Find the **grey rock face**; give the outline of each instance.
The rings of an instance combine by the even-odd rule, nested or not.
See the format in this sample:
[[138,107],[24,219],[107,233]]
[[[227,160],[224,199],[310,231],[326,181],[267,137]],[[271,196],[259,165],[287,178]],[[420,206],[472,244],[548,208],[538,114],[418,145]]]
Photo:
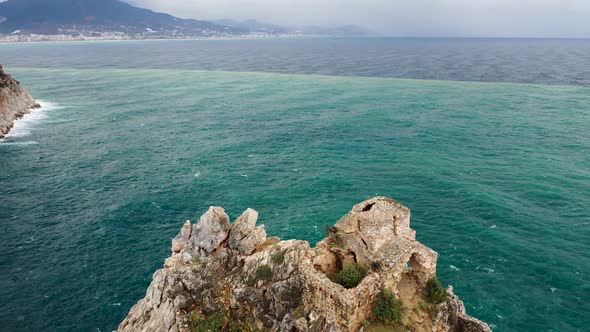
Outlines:
[[27,91],[21,86],[19,82],[15,80],[8,74],[4,71],[2,66],[0,64],[0,138],[3,138],[10,130],[13,126],[16,119],[20,118],[31,111],[31,109],[40,107],[40,105],[36,103]]
[[183,226],[179,234],[173,239],[172,244],[172,251],[173,253],[177,253],[179,252],[187,246],[192,232],[192,228],[191,224],[189,220],[187,220]]
[[192,226],[192,235],[190,239],[189,247],[194,257],[204,257],[210,254],[218,248],[227,238],[231,225],[228,217],[223,208],[219,207],[210,207],[208,211],[201,216],[198,223]]

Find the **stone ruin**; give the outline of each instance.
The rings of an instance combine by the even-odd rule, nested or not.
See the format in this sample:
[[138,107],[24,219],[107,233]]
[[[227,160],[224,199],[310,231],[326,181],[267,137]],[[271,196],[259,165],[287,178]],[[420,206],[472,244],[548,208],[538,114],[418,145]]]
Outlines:
[[[357,331],[366,329],[364,323],[372,318],[374,300],[383,288],[389,288],[402,303],[402,324],[410,331],[449,331],[484,332],[491,331],[485,323],[467,315],[463,304],[449,287],[449,299],[435,306],[435,312],[423,309],[425,283],[436,275],[437,253],[415,240],[415,231],[410,228],[410,209],[387,197],[376,197],[357,204],[332,227],[328,227],[328,236],[312,248],[307,241],[293,240],[284,241],[274,237],[268,238],[263,225],[255,226],[259,213],[249,208],[232,224],[221,207],[211,207],[195,225],[187,221],[172,242],[172,256],[166,260],[164,268],[156,272],[145,297],[136,304],[119,327],[119,331],[192,331],[190,316],[195,313],[202,316],[222,312],[232,325],[233,330],[248,331]],[[358,264],[368,272],[356,287],[348,289],[333,281],[336,274],[348,263]],[[257,271],[262,266],[270,267],[271,276],[263,281],[257,277]],[[278,252],[284,257],[282,263],[272,259]]]

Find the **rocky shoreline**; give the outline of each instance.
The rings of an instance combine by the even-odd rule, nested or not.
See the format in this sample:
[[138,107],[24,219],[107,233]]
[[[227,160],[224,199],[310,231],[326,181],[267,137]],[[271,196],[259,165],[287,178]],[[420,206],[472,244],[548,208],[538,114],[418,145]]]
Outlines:
[[32,97],[25,88],[21,86],[19,82],[10,75],[4,71],[2,66],[0,64],[0,138],[3,138],[10,130],[14,126],[14,121],[29,113],[33,109],[41,107]]
[[483,332],[491,331],[487,324],[466,314],[463,302],[454,294],[451,285],[445,290],[440,287],[436,278],[437,253],[415,240],[415,231],[410,228],[410,209],[387,197],[376,197],[358,204],[332,227],[327,227],[328,236],[313,248],[305,241],[267,237],[264,225],[256,226],[259,213],[249,208],[232,224],[222,207],[210,207],[195,225],[187,221],[172,242],[172,256],[165,261],[164,268],[156,272],[144,298],[137,303],[119,326],[119,331],[390,331],[450,331]]

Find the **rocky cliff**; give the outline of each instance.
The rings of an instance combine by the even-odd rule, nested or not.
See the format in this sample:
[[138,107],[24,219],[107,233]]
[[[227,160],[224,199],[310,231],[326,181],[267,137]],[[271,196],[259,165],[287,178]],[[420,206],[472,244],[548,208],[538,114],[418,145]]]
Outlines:
[[30,112],[31,109],[40,107],[40,105],[36,103],[27,91],[21,86],[19,82],[12,78],[9,74],[5,73],[2,66],[0,64],[0,138],[3,138],[13,126],[15,120]]
[[387,197],[375,197],[356,205],[332,227],[327,227],[328,236],[312,249],[307,241],[285,240],[267,236],[263,225],[256,226],[258,213],[250,208],[232,223],[221,207],[210,207],[195,225],[187,221],[172,242],[172,256],[165,261],[164,268],[156,272],[144,298],[134,306],[119,327],[119,331],[439,331],[483,332],[491,330],[485,323],[467,315],[463,303],[453,294],[452,287],[443,290],[436,278],[437,253],[415,240],[415,231],[410,228],[410,210]]

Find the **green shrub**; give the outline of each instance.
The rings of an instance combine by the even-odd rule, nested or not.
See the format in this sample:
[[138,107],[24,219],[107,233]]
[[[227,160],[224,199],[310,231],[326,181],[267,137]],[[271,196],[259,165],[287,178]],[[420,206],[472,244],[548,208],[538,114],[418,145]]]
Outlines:
[[446,290],[442,286],[439,280],[435,276],[427,281],[426,288],[426,298],[428,302],[433,303],[439,303],[444,302],[448,298],[448,294]]
[[0,82],[0,88],[5,88],[7,85],[4,83]]
[[272,272],[271,267],[265,264],[258,267],[256,271],[256,279],[259,280],[268,280],[270,279],[272,275]]
[[365,277],[366,273],[365,269],[357,263],[353,263],[351,264],[345,264],[342,270],[338,273],[337,280],[338,283],[348,289],[356,287],[362,280]]
[[375,319],[381,322],[388,324],[393,324],[401,322],[401,303],[395,296],[391,290],[385,288],[378,294],[373,307],[373,312]]
[[200,325],[203,319],[203,317],[199,312],[195,311],[192,311],[187,317],[187,321],[189,325],[189,326],[192,330],[196,330]]
[[188,315],[187,320],[191,331],[197,332],[220,331],[225,328],[228,323],[228,318],[224,312],[218,312],[213,314],[206,317],[200,313],[195,311]]
[[273,263],[274,264],[278,265],[283,263],[285,258],[283,253],[280,251],[278,251],[271,255],[271,259]]
[[206,321],[206,330],[211,331],[220,331],[225,324],[227,320],[225,314],[223,313],[216,313],[209,316]]

